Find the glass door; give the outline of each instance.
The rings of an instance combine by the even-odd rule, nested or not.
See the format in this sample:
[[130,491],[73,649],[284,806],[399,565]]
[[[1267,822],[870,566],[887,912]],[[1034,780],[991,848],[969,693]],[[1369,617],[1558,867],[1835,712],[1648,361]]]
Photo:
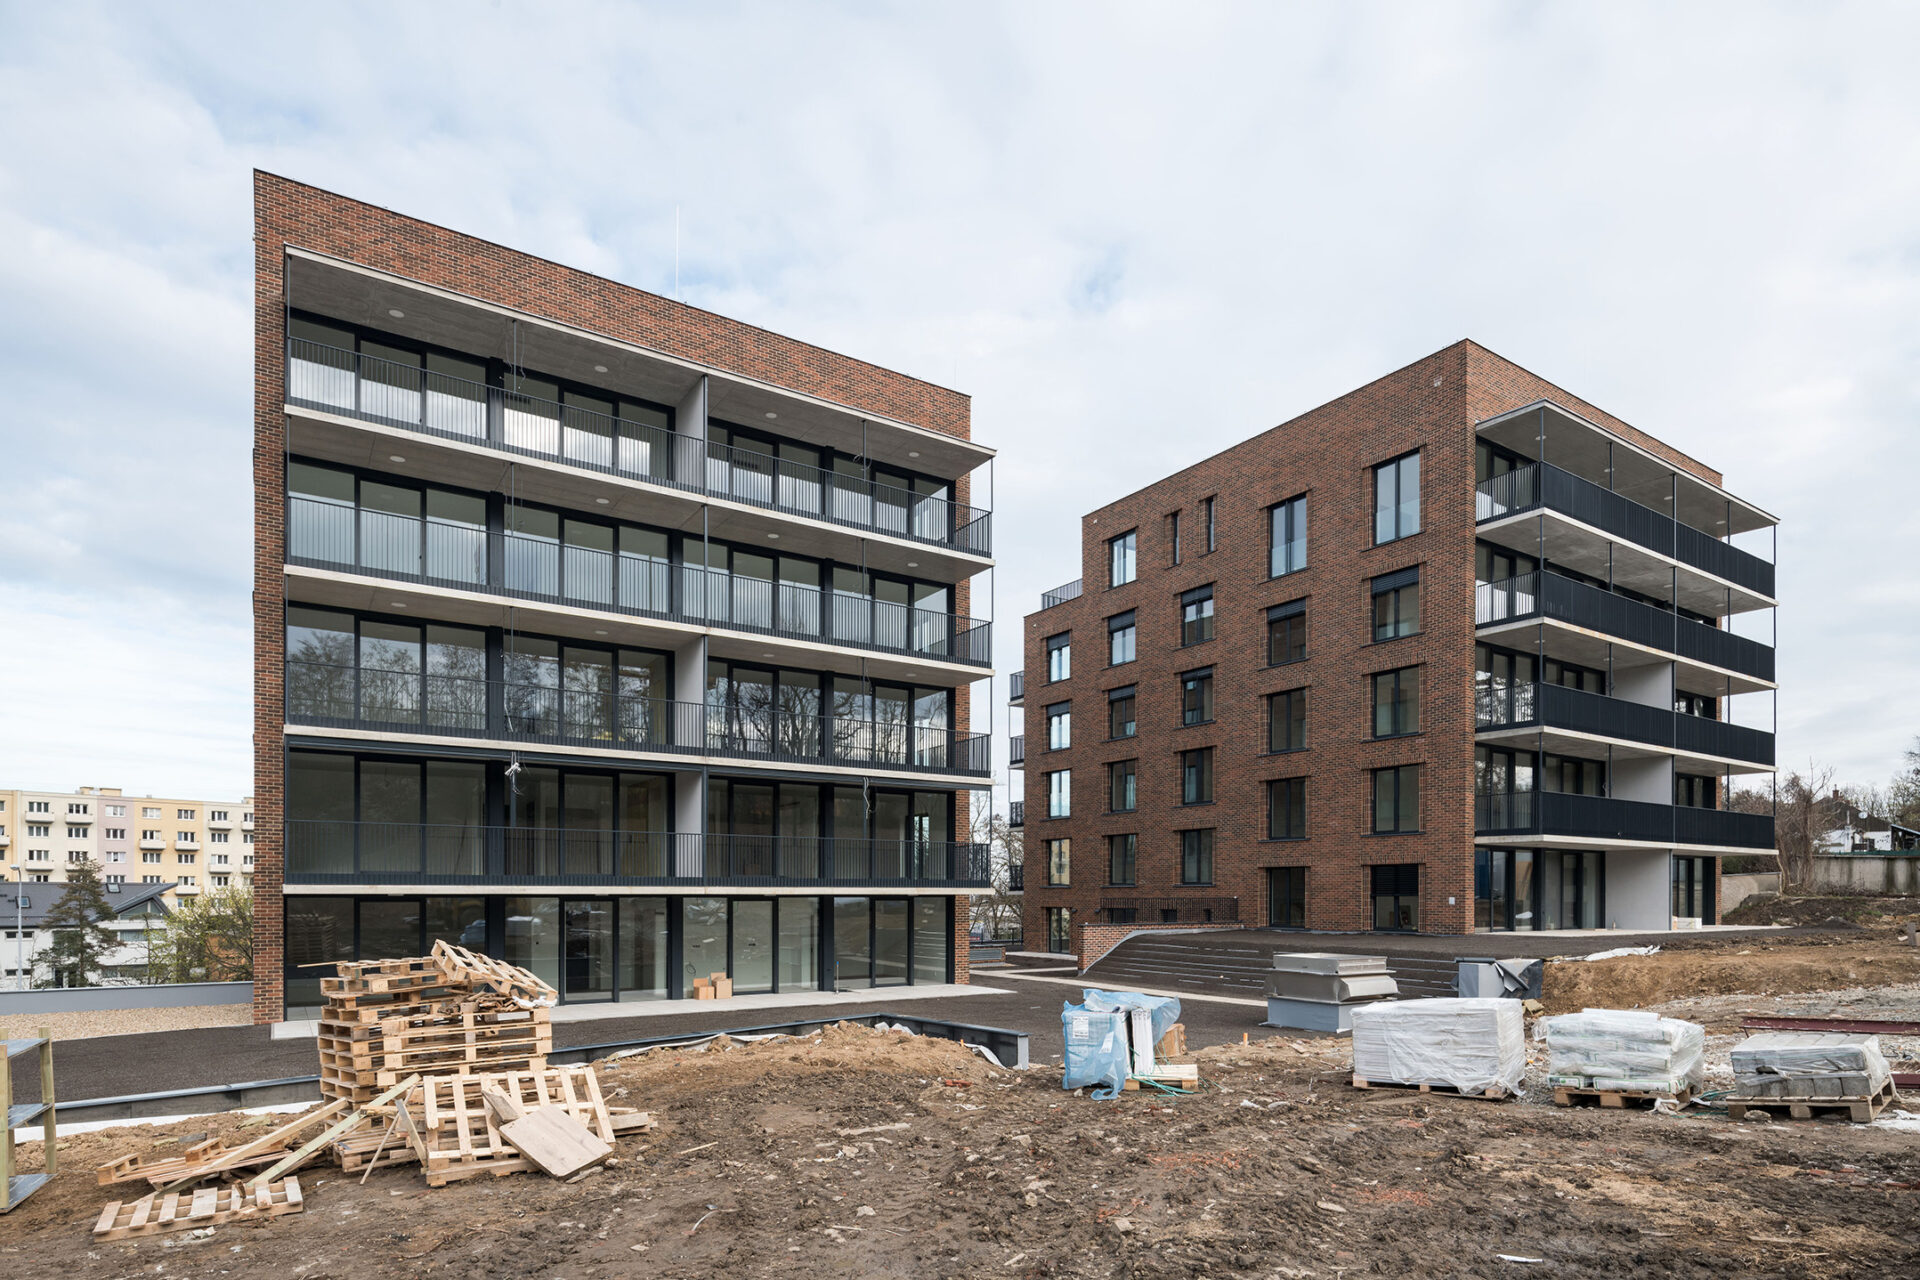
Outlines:
[[774,924],[774,902],[770,899],[734,899],[732,905],[731,951],[731,973],[736,993],[769,992],[774,989],[774,964],[776,952]]
[[562,994],[567,1002],[611,1001],[615,992],[614,906],[611,898],[565,899],[562,904],[563,932]]

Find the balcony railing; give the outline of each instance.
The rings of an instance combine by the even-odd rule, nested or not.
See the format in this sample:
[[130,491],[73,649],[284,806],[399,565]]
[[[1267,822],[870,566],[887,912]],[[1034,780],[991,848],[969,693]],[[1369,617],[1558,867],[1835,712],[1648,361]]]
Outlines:
[[1552,619],[1614,636],[1657,650],[1769,682],[1774,679],[1774,650],[1755,641],[1589,585],[1555,573],[1535,571],[1499,581],[1476,583],[1476,626],[1535,617]]
[[645,617],[985,666],[991,663],[991,624],[968,617],[799,583],[762,579],[508,532],[500,540],[499,566],[491,565],[485,529],[360,509],[357,540],[354,508],[293,494],[289,500],[289,563],[324,569],[345,569],[380,577]]
[[901,839],[799,837],[543,828],[487,825],[444,825],[296,819],[288,822],[287,876],[297,883],[612,884],[751,886],[947,886],[982,889],[990,886],[989,850],[982,844]]
[[1023,765],[1025,760],[1025,741],[1023,735],[1014,735],[1009,738],[1010,749],[1009,754],[1010,765],[1017,766]]
[[1683,845],[1711,845],[1758,849],[1774,848],[1773,818],[1767,816],[1557,792],[1518,792],[1477,796],[1475,803],[1476,833],[1484,835],[1556,835],[1588,839]]
[[1014,828],[1020,828],[1024,826],[1025,812],[1025,801],[1009,801],[1009,825]]
[[1024,699],[1024,672],[1017,671],[1010,674],[1009,691],[1009,702],[1018,703]]
[[286,686],[288,724],[505,740],[630,752],[669,753],[975,775],[989,772],[989,737],[932,726],[814,714],[786,706],[747,707],[674,701],[622,693],[617,690],[487,679],[474,674],[360,668],[288,659]]
[[1678,749],[1687,752],[1766,765],[1774,763],[1774,736],[1763,731],[1549,683],[1510,683],[1484,680],[1476,687],[1476,728],[1486,730],[1531,725]]
[[1741,549],[1553,465],[1536,462],[1476,485],[1477,520],[1484,522],[1544,507],[1771,598],[1774,594],[1775,566]]
[[1074,599],[1080,598],[1083,593],[1083,579],[1075,579],[1059,587],[1043,592],[1040,609],[1047,609]]
[[727,498],[754,506],[986,556],[991,550],[991,513],[963,503],[788,460],[754,448],[710,443],[645,422],[551,401],[294,337],[288,344],[287,399],[292,404],[690,492]]
[[1231,897],[1109,898],[1102,897],[1097,908],[1097,917],[1090,923],[1109,923],[1113,911],[1133,913],[1132,923],[1144,926],[1165,923],[1237,923],[1239,918],[1239,900]]
[[1017,863],[1008,867],[1008,892],[1024,892],[1024,866]]

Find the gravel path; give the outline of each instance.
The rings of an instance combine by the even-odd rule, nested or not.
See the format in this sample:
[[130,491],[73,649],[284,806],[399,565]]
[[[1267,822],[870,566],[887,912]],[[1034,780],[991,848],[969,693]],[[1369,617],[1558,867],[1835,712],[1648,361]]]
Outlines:
[[23,1038],[37,1036],[41,1027],[49,1028],[57,1041],[162,1031],[173,1031],[211,1027],[245,1025],[251,1023],[251,1006],[242,1004],[149,1009],[92,1011],[13,1015],[0,1019],[0,1038]]

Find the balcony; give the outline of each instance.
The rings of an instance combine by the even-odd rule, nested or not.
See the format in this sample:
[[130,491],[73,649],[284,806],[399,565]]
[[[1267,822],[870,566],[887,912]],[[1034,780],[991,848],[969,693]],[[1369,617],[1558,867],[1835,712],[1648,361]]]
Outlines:
[[197,837],[176,837],[174,844],[175,849],[181,851],[198,851],[201,847]]
[[89,813],[68,813],[63,820],[67,825],[90,825],[94,823],[94,817]]
[[1015,863],[1008,867],[1008,892],[1017,893],[1024,892],[1024,868],[1022,864]]
[[983,557],[991,554],[991,513],[953,500],[797,462],[755,449],[719,445],[642,421],[601,413],[297,338],[288,339],[287,400],[290,405],[608,475],[661,488],[744,505]]
[[177,895],[186,896],[197,896],[201,891],[197,885],[180,884],[176,884],[174,890]]
[[11,837],[5,832],[0,830],[0,849],[4,849],[10,847],[11,841]]
[[[1596,566],[1605,574],[1607,551],[1587,538],[1583,547],[1575,525],[1585,525],[1627,545],[1613,565],[1615,580],[1645,593],[1665,593],[1671,584],[1669,561],[1717,580],[1716,584],[1684,575],[1682,605],[1710,615],[1771,604],[1774,595],[1775,565],[1720,539],[1554,465],[1536,462],[1481,482],[1476,488],[1477,520],[1483,527],[1537,511],[1563,518],[1542,532],[1530,521],[1509,525],[1511,537],[1500,537],[1484,527],[1480,535],[1530,553],[1545,536],[1547,556],[1591,573]],[[1595,560],[1593,566],[1577,562],[1582,551]],[[1633,554],[1636,547],[1653,555]]]
[[1599,738],[1661,749],[1644,754],[1676,753],[1749,766],[1733,772],[1766,771],[1774,764],[1774,735],[1755,729],[1547,683],[1508,685],[1483,678],[1476,689],[1476,731],[1485,741],[1523,735],[1528,741],[1544,735],[1547,750],[1579,754],[1584,739]]
[[581,747],[613,753],[660,754],[979,776],[989,773],[990,737],[889,720],[867,720],[805,713],[783,706],[748,709],[626,695],[607,689],[580,689],[423,672],[357,668],[291,660],[287,663],[287,724],[332,728]]
[[1027,825],[1027,802],[1023,800],[1008,800],[1007,805],[1007,825],[1011,827],[1023,827]]
[[207,819],[205,825],[211,829],[220,830],[230,830],[234,825],[230,817],[217,817],[210,815]]
[[1556,842],[1603,847],[1612,842],[1727,848],[1742,850],[1773,850],[1774,824],[1771,816],[1554,792],[1520,792],[1475,797],[1475,834],[1510,839],[1532,837],[1556,838]]
[[1024,671],[1012,672],[1009,678],[1009,705],[1022,705],[1024,697]]
[[1760,643],[1548,571],[1524,573],[1498,582],[1476,583],[1476,626],[1484,628],[1539,621],[1555,622],[1607,636],[1757,682],[1728,688],[1725,692],[1740,692],[1770,686],[1774,680],[1774,650]]
[[296,819],[287,824],[287,873],[289,881],[304,884],[654,885],[677,887],[933,887],[983,889],[991,887],[988,847],[983,844],[859,838],[811,838],[472,825],[440,825]]
[[165,841],[157,838],[143,838],[138,841],[138,848],[144,851],[163,851],[166,847]]
[[485,528],[348,507],[300,495],[289,495],[289,564],[655,620],[982,667],[991,665],[991,624],[965,616],[787,581],[775,581],[509,533],[500,538],[498,553],[491,553]]
[[1023,735],[1015,735],[1009,737],[1009,761],[1011,766],[1023,766],[1025,759],[1025,741]]
[[1083,579],[1075,579],[1059,587],[1043,592],[1040,608],[1044,610],[1081,597],[1083,593]]

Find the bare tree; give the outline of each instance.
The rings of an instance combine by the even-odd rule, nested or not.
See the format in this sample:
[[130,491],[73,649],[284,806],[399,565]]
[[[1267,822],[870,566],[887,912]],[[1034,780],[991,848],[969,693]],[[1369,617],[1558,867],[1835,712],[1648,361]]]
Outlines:
[[1835,806],[1833,787],[1835,772],[1833,768],[1810,761],[1807,773],[1792,772],[1779,785],[1775,830],[1784,888],[1805,889],[1811,882],[1814,858],[1820,838],[1831,826]]
[[1019,930],[1023,897],[1012,889],[1016,869],[1022,866],[1023,852],[1022,831],[1011,826],[1005,818],[993,814],[988,820],[986,833],[991,853],[992,893],[974,897],[972,907],[975,921],[983,925],[991,937],[1004,937]]
[[1920,828],[1920,736],[1916,736],[1913,743],[1903,754],[1906,768],[1894,777],[1887,791],[1888,818],[1905,827]]

